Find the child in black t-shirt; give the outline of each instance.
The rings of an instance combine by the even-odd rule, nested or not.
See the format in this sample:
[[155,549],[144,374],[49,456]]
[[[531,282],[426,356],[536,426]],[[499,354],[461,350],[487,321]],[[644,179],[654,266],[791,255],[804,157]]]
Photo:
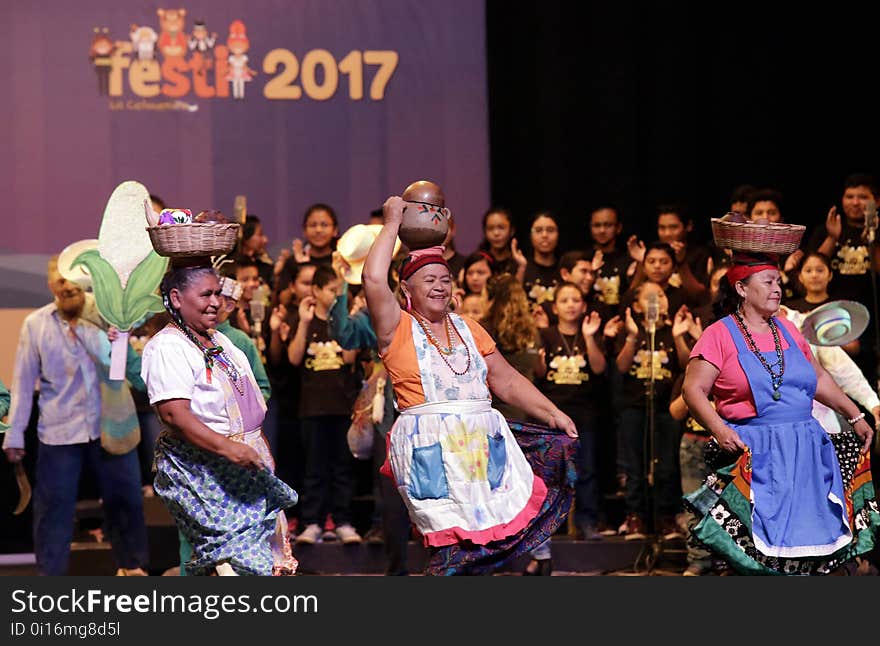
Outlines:
[[[672,384],[687,364],[689,351],[684,338],[690,326],[685,306],[679,309],[672,325],[668,320],[669,303],[662,287],[655,282],[644,282],[636,290],[632,308],[625,309],[625,323],[613,318],[606,327],[606,336],[616,337],[616,368],[622,375],[622,408],[620,415],[621,448],[625,453],[624,463],[626,471],[625,499],[627,518],[622,531],[628,539],[644,538],[647,503],[645,488],[647,467],[653,453],[654,481],[653,492],[659,516],[655,521],[657,531],[672,530],[675,526],[674,517],[680,509],[681,492],[678,471],[678,449],[681,426],[668,413]],[[657,305],[657,320],[655,324],[653,355],[651,349],[651,336],[646,316],[653,298]],[[653,406],[654,428],[653,438],[649,432],[649,406]]]
[[587,540],[602,538],[597,528],[599,510],[599,482],[597,474],[597,446],[596,419],[599,406],[596,396],[606,368],[606,360],[601,345],[601,335],[597,338],[601,325],[600,315],[595,310],[586,315],[587,307],[583,294],[577,285],[567,282],[556,286],[553,309],[558,320],[557,324],[541,330],[542,349],[535,373],[538,387],[545,395],[574,421],[579,433],[578,478],[575,497],[575,521]]
[[306,468],[301,515],[305,528],[295,541],[302,543],[314,543],[322,538],[321,523],[329,511],[336,525],[335,534],[343,543],[361,542],[361,538],[351,525],[351,504],[353,489],[352,457],[348,447],[347,436],[352,408],[358,389],[358,380],[352,369],[358,351],[345,351],[330,334],[328,314],[336,298],[339,279],[331,267],[319,266],[314,273],[310,296],[303,299],[299,307],[299,320],[295,335],[288,348],[289,361],[295,366],[301,366],[300,422],[306,457]]

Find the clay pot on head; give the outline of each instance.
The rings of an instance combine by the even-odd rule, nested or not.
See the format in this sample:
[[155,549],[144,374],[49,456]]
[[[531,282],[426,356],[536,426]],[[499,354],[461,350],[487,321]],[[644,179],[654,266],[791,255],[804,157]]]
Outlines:
[[421,249],[442,244],[446,237],[449,227],[450,212],[445,206],[445,199],[441,188],[435,183],[424,180],[419,180],[406,187],[401,196],[403,200],[407,203],[398,235],[400,239],[410,250]]

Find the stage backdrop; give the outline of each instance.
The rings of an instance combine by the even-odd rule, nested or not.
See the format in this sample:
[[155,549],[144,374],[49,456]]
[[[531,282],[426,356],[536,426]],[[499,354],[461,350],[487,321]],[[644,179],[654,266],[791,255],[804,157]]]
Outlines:
[[327,202],[338,212],[341,229],[366,220],[370,211],[417,178],[440,182],[459,223],[459,247],[468,252],[479,242],[478,220],[489,200],[484,3],[466,0],[204,0],[177,4],[108,0],[15,0],[0,9],[8,35],[2,46],[6,95],[0,106],[0,137],[5,143],[0,170],[7,222],[0,240],[4,295],[0,307],[32,306],[46,301],[44,257],[81,238],[96,237],[105,203],[116,184],[129,179],[140,181],[174,208],[218,208],[231,217],[235,195],[246,194],[248,210],[262,218],[273,252],[300,235],[303,212],[312,202]]

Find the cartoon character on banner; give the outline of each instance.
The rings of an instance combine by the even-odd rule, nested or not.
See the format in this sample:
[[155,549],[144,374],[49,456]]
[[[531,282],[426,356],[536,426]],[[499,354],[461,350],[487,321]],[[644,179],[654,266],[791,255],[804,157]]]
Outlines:
[[112,54],[115,48],[115,44],[109,36],[108,29],[95,27],[94,30],[94,36],[91,43],[89,57],[95,68],[98,80],[99,95],[107,95],[109,91],[109,78],[111,67],[111,60]]
[[228,58],[229,70],[226,80],[232,82],[233,98],[244,99],[244,82],[251,81],[256,72],[248,67],[248,58],[245,54],[249,48],[249,42],[246,32],[246,28],[243,22],[235,19],[230,25],[227,46],[231,53]]
[[159,49],[165,59],[184,58],[187,51],[187,38],[183,29],[186,9],[157,9],[161,33],[158,42]]
[[132,23],[130,31],[130,37],[137,60],[146,61],[154,60],[155,54],[155,48],[158,36],[155,30],[148,26],[140,26]]
[[192,34],[188,41],[189,50],[192,55],[192,61],[194,70],[198,73],[204,74],[207,70],[211,69],[213,62],[213,50],[218,36],[216,32],[209,33],[203,20],[194,21]]

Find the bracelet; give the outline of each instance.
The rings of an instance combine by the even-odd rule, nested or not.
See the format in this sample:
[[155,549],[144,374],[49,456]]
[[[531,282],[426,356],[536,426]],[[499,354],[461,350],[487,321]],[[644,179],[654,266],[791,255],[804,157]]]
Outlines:
[[863,412],[858,415],[850,419],[845,420],[851,425],[853,425],[859,421],[865,418],[865,413]]
[[625,342],[636,342],[637,338],[637,336],[629,336],[629,335],[625,338]]

